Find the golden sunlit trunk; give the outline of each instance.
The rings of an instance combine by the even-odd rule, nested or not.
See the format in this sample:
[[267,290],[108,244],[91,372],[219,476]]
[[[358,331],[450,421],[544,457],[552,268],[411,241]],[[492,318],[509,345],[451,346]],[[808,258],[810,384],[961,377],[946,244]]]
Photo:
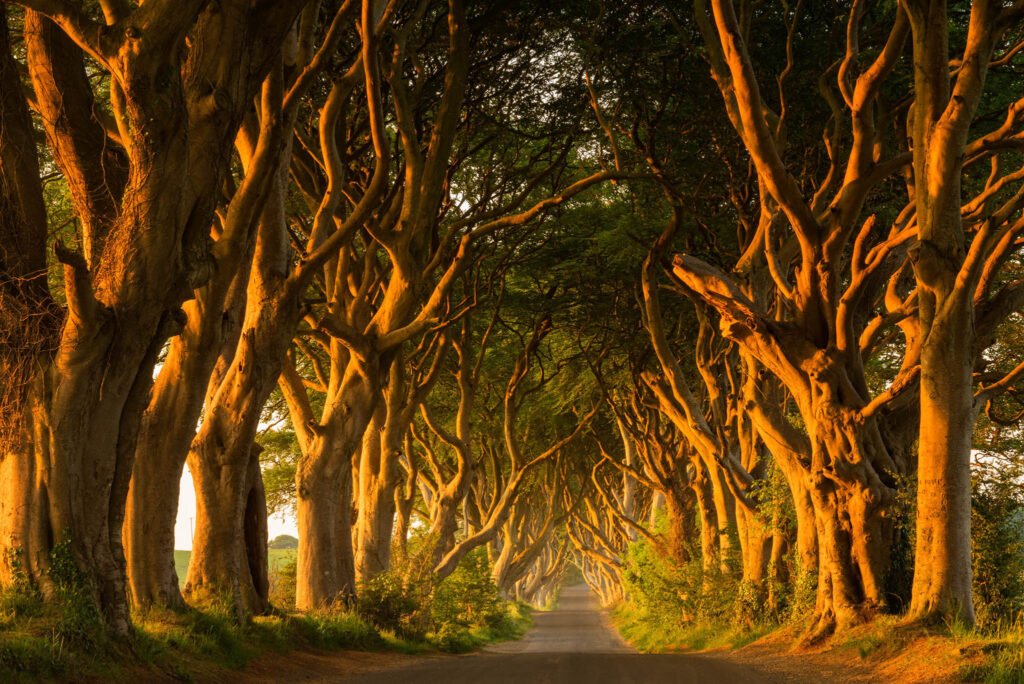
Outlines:
[[[920,430],[915,565],[910,617],[917,620],[974,623],[971,545],[971,447],[976,414],[973,373],[978,356],[974,305],[985,293],[976,289],[985,270],[999,266],[997,229],[1008,217],[1005,207],[981,214],[969,242],[964,223],[971,220],[970,212],[964,212],[962,183],[969,132],[984,91],[988,67],[998,40],[1005,28],[1001,3],[979,0],[972,3],[961,65],[952,80],[948,71],[950,20],[947,2],[909,3],[907,9],[913,36],[915,106],[908,123],[913,149],[914,200],[918,224],[918,246],[914,254],[914,268],[919,294],[922,338]],[[994,158],[986,190],[997,184],[999,158]]]
[[131,597],[134,606],[142,608],[152,605],[179,607],[184,606],[174,562],[176,513],[178,509],[179,485],[184,465],[195,431],[194,426],[203,402],[203,394],[217,351],[207,352],[213,358],[201,368],[190,367],[181,356],[181,344],[175,339],[153,391],[153,397],[142,422],[136,460],[129,490],[123,536]]
[[349,468],[344,468],[334,476],[321,478],[300,485],[297,501],[298,526],[301,532],[297,563],[296,609],[306,611],[327,608],[335,604],[349,605],[355,597],[356,584],[351,529],[352,476]]
[[[198,438],[189,457],[189,468],[193,475],[197,503],[195,533],[185,586],[185,595],[191,603],[227,606],[240,621],[248,615],[264,613],[268,607],[268,597],[265,507],[258,461],[259,449],[250,443],[247,449],[238,445],[244,454],[229,450],[210,453],[202,450],[208,443]],[[215,458],[224,459],[214,463]]]
[[920,429],[918,464],[917,522],[913,589],[910,615],[921,620],[945,619],[953,616],[967,624],[974,623],[971,552],[971,473],[970,460],[976,411],[971,376],[974,356],[972,335],[964,334],[971,329],[973,313],[968,301],[961,308],[933,324],[922,350]]
[[889,513],[892,491],[880,481],[870,479],[871,469],[839,479],[836,474],[846,467],[872,461],[871,450],[881,446],[875,425],[842,420],[842,413],[819,407],[813,415],[833,415],[829,423],[811,424],[812,458],[817,466],[811,479],[810,498],[814,506],[819,556],[816,622],[807,634],[812,640],[866,621],[886,607],[884,584],[894,537],[893,516]]
[[358,484],[358,514],[355,527],[356,577],[358,585],[367,582],[390,569],[395,513],[395,492],[398,482],[398,445],[393,442],[402,437],[394,432],[402,426],[386,425],[389,418],[386,407],[381,405],[366,430],[359,453]]

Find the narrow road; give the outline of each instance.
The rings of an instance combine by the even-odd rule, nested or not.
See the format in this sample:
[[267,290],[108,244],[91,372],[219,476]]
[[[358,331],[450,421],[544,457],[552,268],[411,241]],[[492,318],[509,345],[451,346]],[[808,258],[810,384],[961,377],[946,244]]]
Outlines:
[[685,654],[639,654],[623,642],[611,627],[590,591],[584,585],[563,589],[557,610],[535,614],[534,628],[521,640],[497,645],[477,654],[424,661],[411,666],[382,671],[343,681],[366,684],[400,683],[405,684],[492,684],[496,683],[535,684],[668,684],[764,684],[772,680],[744,666],[705,656]]

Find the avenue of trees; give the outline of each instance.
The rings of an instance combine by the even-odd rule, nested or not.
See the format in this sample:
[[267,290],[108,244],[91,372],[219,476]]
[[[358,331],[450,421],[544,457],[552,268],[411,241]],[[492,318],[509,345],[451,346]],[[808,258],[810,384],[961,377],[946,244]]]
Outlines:
[[[1020,424],[1024,351],[1024,2],[920,0],[613,2],[595,0],[11,0],[0,4],[0,583],[58,603],[70,575],[113,639],[129,639],[137,610],[223,607],[238,621],[273,610],[346,611],[390,587],[431,595],[462,567],[482,567],[501,596],[544,605],[573,564],[604,602],[654,602],[683,622],[705,619],[715,595],[745,621],[798,619],[811,642],[891,612],[912,623],[971,625],[1024,610]],[[284,510],[299,524],[293,605],[273,605],[268,572],[267,514]],[[186,464],[196,489],[195,537],[186,577],[178,577],[173,559],[179,483]]]

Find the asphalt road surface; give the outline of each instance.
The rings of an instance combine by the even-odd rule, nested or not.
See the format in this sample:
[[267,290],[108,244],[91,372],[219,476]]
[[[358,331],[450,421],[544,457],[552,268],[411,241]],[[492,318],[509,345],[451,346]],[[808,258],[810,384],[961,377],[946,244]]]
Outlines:
[[633,684],[763,684],[773,680],[744,666],[706,656],[685,654],[639,654],[624,643],[610,626],[593,596],[584,585],[563,589],[557,610],[534,614],[534,627],[522,640],[497,645],[477,654],[448,658],[426,660],[414,665],[375,673],[343,681],[364,684],[512,684]]

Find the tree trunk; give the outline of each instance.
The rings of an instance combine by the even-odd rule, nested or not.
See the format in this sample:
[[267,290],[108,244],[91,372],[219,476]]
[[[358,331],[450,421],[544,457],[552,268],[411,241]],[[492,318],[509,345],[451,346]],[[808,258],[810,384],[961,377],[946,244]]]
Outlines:
[[175,608],[184,607],[174,560],[175,543],[175,528],[183,463],[176,459],[168,459],[134,470],[126,512],[126,521],[123,538],[132,604],[141,609],[154,605]]
[[53,587],[48,572],[51,550],[58,531],[51,528],[48,522],[52,519],[49,508],[45,470],[48,460],[39,450],[45,448],[45,443],[36,441],[42,434],[34,429],[32,401],[35,391],[30,388],[26,401],[27,414],[12,427],[4,427],[5,434],[0,449],[0,481],[4,486],[3,494],[0,498],[0,539],[5,541],[4,552],[0,558],[0,588],[28,584],[37,586],[46,596],[51,596]]
[[298,483],[297,511],[300,539],[297,561],[296,609],[303,611],[325,609],[337,604],[350,604],[355,596],[356,584],[352,538],[352,472],[347,460],[343,460],[341,469],[337,472],[321,478],[310,478]]
[[771,529],[764,524],[758,516],[742,508],[737,511],[737,525],[739,532],[742,565],[741,580],[760,590],[767,577],[774,535]]
[[[693,481],[693,489],[695,493],[700,523],[702,564],[705,572],[710,572],[719,558],[718,551],[718,542],[719,532],[717,518],[713,506],[711,487],[705,472],[702,470]],[[669,504],[670,498],[666,496],[666,512],[670,511]]]
[[[159,351],[174,329],[181,300],[208,276],[206,244],[216,191],[238,120],[210,105],[210,92],[236,97],[243,110],[267,66],[252,54],[222,53],[229,43],[244,50],[276,52],[275,39],[254,41],[245,12],[204,11],[204,2],[192,0],[145,9],[145,21],[121,20],[133,26],[131,38],[112,42],[87,39],[101,32],[84,14],[80,33],[72,32],[78,48],[36,12],[26,12],[26,55],[49,144],[67,182],[81,230],[81,254],[58,246],[57,255],[63,266],[68,317],[33,415],[34,442],[46,445],[46,502],[41,524],[51,527],[50,543],[67,552],[84,577],[111,633],[125,639],[130,633],[122,536],[122,524],[139,431]],[[81,51],[88,50],[100,69],[111,73],[114,117],[124,138],[122,151],[111,145],[91,106],[92,92]],[[266,25],[283,34],[290,22],[287,9]],[[219,51],[203,50],[216,35]]]
[[269,607],[268,595],[269,589],[268,519],[266,497],[258,455],[261,449],[254,444],[253,455],[250,459],[247,477],[246,493],[243,520],[245,567],[250,575],[257,602],[260,607],[260,612],[265,612]]
[[387,408],[382,405],[366,430],[359,453],[359,464],[358,514],[356,524],[356,584],[363,584],[390,569],[392,537],[395,513],[394,491],[398,481],[397,452],[392,444],[386,444],[391,427],[387,426],[388,415]]
[[215,436],[210,426],[214,421],[208,416],[189,456],[189,467],[195,485],[197,505],[195,537],[184,591],[190,602],[226,606],[240,622],[252,614],[261,614],[267,610],[267,569],[259,564],[266,561],[266,523],[253,520],[262,511],[265,518],[265,500],[262,495],[262,481],[259,475],[258,447],[251,442],[243,452],[239,442],[234,442],[234,449],[222,451],[214,447],[227,433]]
[[[398,554],[400,562],[405,563],[408,559],[408,543],[412,520],[412,514],[415,501],[415,490],[411,488],[412,496],[403,496],[397,489],[395,505],[397,513],[394,532],[395,550]],[[410,483],[410,487],[414,487],[416,483]]]
[[[983,95],[988,70],[996,44],[1011,24],[1001,3],[979,0],[972,3],[966,41],[955,79],[951,79],[948,71],[950,19],[946,2],[908,2],[906,8],[912,31],[915,105],[909,123],[913,152],[914,199],[918,225],[918,246],[913,256],[921,325],[921,396],[915,565],[910,616],[914,619],[955,621],[972,625],[975,619],[972,594],[970,464],[975,408],[972,374],[977,353],[974,308],[977,287],[996,242],[992,233],[1000,221],[990,214],[982,219],[968,245],[964,224],[962,178],[968,135]],[[996,170],[1002,159],[993,157],[993,174],[986,187],[998,187]]]
[[266,610],[266,602],[243,564],[242,539],[250,462],[258,454],[253,450],[262,410],[274,388],[300,317],[299,287],[287,279],[288,270],[284,208],[284,168],[279,168],[276,182],[270,184],[258,230],[253,264],[246,287],[245,311],[240,333],[234,345],[233,335],[224,340],[221,356],[207,386],[203,421],[193,441],[187,462],[197,488],[196,532],[186,586],[187,599],[220,598],[232,602],[231,610],[237,617]]
[[430,543],[432,546],[431,561],[435,566],[455,545],[458,526],[458,510],[460,502],[447,491],[442,491],[438,496],[430,533]]
[[973,339],[973,314],[968,297],[942,320],[934,321],[922,349],[922,360],[916,542],[911,616],[920,620],[939,620],[954,616],[969,625],[974,623],[971,551],[971,475],[970,458],[976,413],[971,376],[974,358]]
[[123,535],[131,596],[134,605],[139,608],[155,605],[176,608],[184,606],[174,562],[175,528],[182,472],[203,402],[203,389],[208,381],[217,352],[213,349],[211,362],[196,367],[183,357],[188,351],[177,338],[171,345],[171,349],[155,385],[152,399],[143,420],[126,510],[126,521]]
[[894,536],[893,520],[890,511],[893,491],[878,479],[868,464],[875,459],[869,454],[881,444],[874,421],[864,425],[843,418],[844,410],[821,407],[818,416],[831,416],[830,421],[811,424],[813,471],[810,498],[813,503],[818,540],[819,562],[815,623],[807,634],[812,641],[867,620],[886,606],[884,583]]
[[[689,546],[693,537],[693,498],[675,492],[665,493],[664,506],[667,527],[666,536],[667,547],[670,557],[676,564],[681,565],[688,561],[691,555]],[[705,513],[711,512],[709,503],[699,492],[696,500],[701,513],[702,551],[706,550],[704,545],[710,545],[710,554],[714,559],[717,546],[717,529],[713,520],[705,520]]]
[[[233,249],[215,249],[217,266],[214,276],[182,308],[186,320],[179,335],[172,339],[142,422],[126,512],[124,539],[133,604],[141,608],[151,605],[183,607],[173,556],[180,479],[205,401],[204,390],[211,386],[211,377],[220,360],[221,372],[228,366],[237,345],[252,260],[255,231],[263,201],[276,199],[276,193],[265,192],[267,183],[276,175],[278,159],[267,152],[282,137],[280,124],[272,112],[264,110],[262,127],[256,125],[254,116],[242,128],[237,139],[245,179],[229,204],[219,242]],[[271,95],[280,84],[276,74],[266,80],[264,92]]]
[[[42,431],[44,427],[36,418],[46,410],[41,403],[46,376],[39,369],[49,364],[57,342],[61,319],[47,287],[47,220],[32,122],[21,88],[21,77],[11,49],[5,4],[0,7],[0,131],[0,251],[0,378],[0,501],[0,588],[19,583],[33,583],[45,590],[46,570],[52,541],[57,531],[50,529],[46,475],[48,457]],[[39,320],[39,326],[25,326],[26,320]]]
[[780,465],[785,474],[788,488],[791,494],[796,526],[795,537],[797,568],[798,572],[803,575],[817,573],[819,565],[818,548],[818,539],[814,506],[807,481],[810,477],[799,467],[783,466],[780,459]]
[[509,596],[512,589],[513,582],[512,582],[508,572],[510,566],[515,552],[510,535],[503,529],[502,533],[497,536],[494,543],[500,545],[500,551],[497,556],[492,565],[492,578],[503,596]]

